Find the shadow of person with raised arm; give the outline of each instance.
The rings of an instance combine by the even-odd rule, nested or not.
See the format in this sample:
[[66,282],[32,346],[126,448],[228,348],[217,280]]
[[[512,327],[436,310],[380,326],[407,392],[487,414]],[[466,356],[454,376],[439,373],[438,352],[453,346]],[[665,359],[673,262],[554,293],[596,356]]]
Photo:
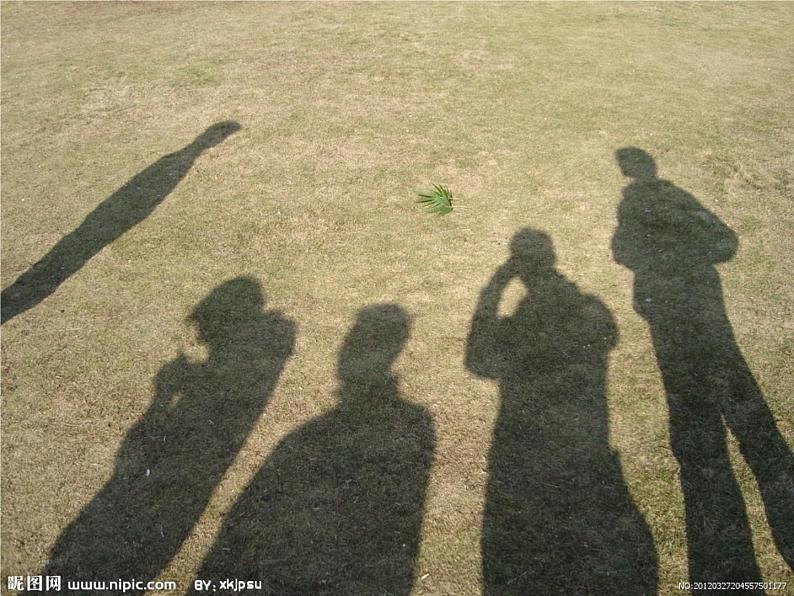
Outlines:
[[60,575],[71,580],[152,580],[169,563],[205,508],[213,492],[237,454],[268,401],[295,343],[295,325],[278,311],[263,311],[264,300],[260,284],[252,278],[239,277],[217,286],[195,309],[189,318],[197,327],[198,339],[209,348],[208,360],[194,363],[182,354],[161,369],[156,378],[154,401],[140,420],[131,428],[117,454],[112,478],[58,538],[43,575]]
[[[606,386],[607,358],[617,339],[617,328],[607,308],[595,297],[583,293],[555,269],[555,257],[550,239],[544,232],[526,228],[512,238],[510,259],[499,268],[481,294],[468,337],[466,366],[477,375],[500,380],[500,405],[489,456],[482,539],[484,594],[655,594],[657,583],[656,553],[650,531],[627,491],[618,457],[609,444]],[[515,277],[525,286],[526,294],[511,316],[500,317],[497,312],[506,285]]]
[[794,466],[790,449],[779,432],[757,384],[740,351],[726,312],[720,280],[715,264],[732,259],[738,244],[735,233],[687,192],[657,177],[654,159],[641,149],[626,147],[615,152],[622,173],[633,179],[624,191],[612,244],[614,259],[634,272],[634,309],[648,322],[667,397],[670,420],[671,447],[681,469],[681,484],[685,502],[690,578],[694,581],[758,581],[759,577],[744,501],[730,464],[725,425],[731,430],[758,483],[777,548],[791,567],[794,560]]
[[381,303],[361,310],[354,326],[345,339],[339,358],[339,403],[334,409],[296,430],[280,442],[232,508],[222,526],[218,538],[197,574],[197,579],[218,581],[228,578],[262,582],[260,593],[293,596],[312,594],[409,594],[413,584],[425,495],[434,447],[434,432],[431,418],[423,407],[402,400],[392,366],[409,335],[409,318],[399,306]]
[[0,298],[0,317],[3,323],[37,305],[55,291],[66,280],[81,269],[92,257],[143,220],[168,196],[190,169],[197,158],[202,152],[220,143],[241,128],[237,122],[227,121],[218,123],[208,128],[188,145],[176,152],[166,155],[136,175],[96,207],[77,228],[64,237],[44,256],[19,277],[15,282],[2,291]]

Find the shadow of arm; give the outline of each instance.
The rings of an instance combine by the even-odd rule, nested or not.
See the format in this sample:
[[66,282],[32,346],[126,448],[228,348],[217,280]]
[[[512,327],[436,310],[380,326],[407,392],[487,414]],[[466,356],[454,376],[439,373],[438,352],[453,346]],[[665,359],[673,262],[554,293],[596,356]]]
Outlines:
[[485,288],[481,291],[479,301],[473,317],[468,338],[465,362],[467,369],[481,377],[494,378],[498,376],[496,338],[499,319],[498,308],[504,289],[515,275],[515,270],[510,260],[498,269]]

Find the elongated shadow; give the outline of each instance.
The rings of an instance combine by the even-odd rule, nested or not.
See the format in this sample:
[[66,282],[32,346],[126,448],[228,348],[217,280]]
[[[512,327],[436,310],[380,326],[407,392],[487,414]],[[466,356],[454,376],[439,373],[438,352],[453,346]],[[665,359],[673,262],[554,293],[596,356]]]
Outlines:
[[213,582],[216,589],[224,578],[261,582],[260,593],[285,596],[315,594],[409,594],[413,584],[424,500],[434,446],[434,429],[426,409],[402,400],[391,367],[408,336],[409,318],[397,305],[383,304],[363,308],[344,343],[339,359],[339,403],[334,409],[288,435],[274,450],[229,513],[196,578]]
[[0,300],[0,318],[3,323],[39,304],[104,248],[142,221],[164,200],[184,177],[202,152],[222,142],[241,127],[237,122],[227,121],[218,123],[208,128],[188,145],[176,152],[166,155],[136,175],[96,207],[77,228],[64,237],[44,256],[1,293]]
[[114,475],[57,540],[43,575],[58,575],[73,580],[152,580],[168,564],[194,525],[270,397],[295,343],[295,325],[278,311],[263,311],[264,300],[259,282],[242,276],[218,286],[195,309],[190,318],[197,326],[199,340],[209,346],[208,360],[194,363],[181,355],[161,369],[156,378],[154,401],[139,422],[131,428],[117,454]]
[[730,463],[726,440],[726,426],[730,428],[757,481],[777,547],[790,566],[794,561],[794,465],[791,453],[738,346],[725,307],[720,279],[714,264],[731,260],[739,244],[733,231],[697,201],[691,194],[657,177],[654,159],[641,149],[629,147],[618,150],[616,156],[623,174],[633,179],[624,190],[612,246],[614,259],[634,272],[634,309],[648,322],[667,397],[670,419],[671,448],[681,468],[681,485],[685,502],[690,576],[693,581],[759,581],[760,573],[756,563],[744,501]]
[[[489,457],[482,540],[484,594],[653,594],[657,589],[657,561],[650,530],[628,494],[619,460],[609,444],[606,393],[607,358],[617,339],[617,328],[607,308],[594,296],[584,294],[554,268],[555,258],[550,238],[543,232],[524,228],[513,237],[511,258],[498,269],[482,292],[471,326],[466,355],[467,367],[478,375],[499,380],[501,400]],[[516,277],[525,287],[526,295],[511,316],[500,317],[497,310],[506,286]]]

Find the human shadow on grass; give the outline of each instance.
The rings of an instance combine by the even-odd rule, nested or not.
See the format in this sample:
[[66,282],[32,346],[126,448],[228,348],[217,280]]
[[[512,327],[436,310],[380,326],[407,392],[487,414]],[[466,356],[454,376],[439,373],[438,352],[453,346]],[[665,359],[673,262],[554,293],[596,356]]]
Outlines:
[[241,128],[237,122],[228,121],[218,123],[208,128],[188,145],[174,153],[166,155],[136,175],[96,207],[77,228],[64,237],[12,284],[2,291],[0,298],[0,318],[3,323],[37,305],[51,294],[71,276],[79,271],[92,257],[143,220],[165,199],[185,176],[199,155],[206,150],[222,142],[229,136]]
[[260,284],[252,278],[238,277],[217,287],[189,315],[197,327],[198,338],[210,350],[206,361],[194,362],[182,354],[161,369],[155,380],[155,398],[144,416],[132,427],[116,455],[114,473],[108,482],[58,538],[42,575],[61,575],[65,580],[152,580],[168,564],[197,521],[215,489],[266,405],[295,343],[295,325],[278,311],[263,311],[264,300]]
[[[481,546],[483,566],[484,594],[655,594],[657,584],[657,560],[650,529],[628,493],[618,456],[609,445],[606,376],[608,354],[617,341],[617,330],[610,312],[597,298],[583,293],[555,269],[555,257],[550,238],[540,230],[524,229],[513,236],[509,261],[499,267],[482,292],[471,326],[466,355],[466,366],[478,376],[500,380],[500,405],[489,456]],[[498,310],[505,288],[516,277],[527,292],[511,316],[499,316]]]
[[409,594],[413,585],[425,494],[434,448],[434,432],[431,418],[424,408],[403,400],[391,368],[409,335],[409,318],[399,306],[381,303],[361,310],[343,345],[338,361],[339,401],[335,408],[292,432],[279,443],[231,509],[212,548],[197,574],[198,579],[217,583],[226,578],[261,582],[260,593],[284,596],[339,594]]
[[614,259],[634,272],[634,308],[648,323],[667,398],[669,411],[671,448],[680,466],[680,480],[684,498],[689,558],[689,574],[692,581],[759,581],[761,576],[755,557],[744,501],[731,466],[727,444],[726,427],[730,429],[757,482],[776,545],[790,567],[794,562],[794,466],[792,455],[737,344],[726,310],[719,275],[714,264],[729,261],[739,245],[735,233],[689,193],[657,177],[654,159],[641,149],[628,147],[617,150],[616,157],[623,174],[633,179],[624,190],[612,246]]

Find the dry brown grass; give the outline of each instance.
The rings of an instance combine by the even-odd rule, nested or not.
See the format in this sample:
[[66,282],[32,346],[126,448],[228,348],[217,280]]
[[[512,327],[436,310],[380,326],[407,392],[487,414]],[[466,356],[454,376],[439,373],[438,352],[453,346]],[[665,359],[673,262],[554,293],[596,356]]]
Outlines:
[[[662,177],[691,193],[739,236],[737,256],[719,267],[727,310],[740,347],[789,446],[794,442],[794,290],[792,63],[793,4],[668,5],[300,4],[2,4],[2,284],[4,289],[132,177],[218,121],[238,121],[243,129],[201,154],[178,185],[147,218],[98,253],[45,300],[3,325],[2,577],[40,571],[62,532],[112,477],[116,450],[151,405],[157,373],[182,350],[195,363],[208,357],[185,318],[216,286],[241,275],[258,280],[266,295],[265,308],[278,309],[296,324],[296,344],[272,395],[183,545],[159,575],[187,588],[235,501],[279,442],[301,426],[333,410],[337,402],[337,355],[360,310],[372,304],[397,303],[412,319],[411,333],[394,367],[403,399],[426,410],[435,428],[435,446],[424,506],[413,590],[414,594],[477,594],[482,588],[480,541],[488,477],[488,452],[498,413],[499,387],[468,372],[463,359],[479,292],[508,256],[511,236],[528,225],[553,239],[559,273],[605,304],[620,332],[607,369],[608,441],[618,454],[628,492],[650,528],[658,557],[659,592],[670,594],[687,575],[687,543],[678,467],[669,446],[667,403],[647,325],[632,309],[632,272],[616,263],[609,249],[625,179],[615,163],[614,150],[633,144],[655,157]],[[745,500],[758,565],[767,580],[794,580],[771,536],[755,479],[731,440],[732,462]],[[457,199],[453,215],[428,217],[414,203],[416,189],[432,182],[448,185]]]

